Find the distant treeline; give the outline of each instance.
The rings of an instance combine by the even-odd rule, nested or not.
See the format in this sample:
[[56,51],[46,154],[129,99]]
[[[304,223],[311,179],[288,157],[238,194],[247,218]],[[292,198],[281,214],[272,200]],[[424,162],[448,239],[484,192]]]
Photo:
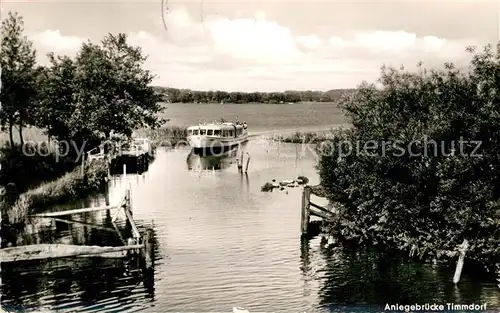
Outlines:
[[222,102],[231,103],[284,103],[307,102],[329,102],[336,101],[344,92],[351,92],[355,89],[336,89],[324,92],[322,91],[303,91],[265,92],[251,92],[249,93],[243,92],[209,91],[199,91],[187,89],[180,89],[165,87],[154,87],[156,91],[160,94],[163,101],[173,103],[179,102],[186,103],[218,103]]

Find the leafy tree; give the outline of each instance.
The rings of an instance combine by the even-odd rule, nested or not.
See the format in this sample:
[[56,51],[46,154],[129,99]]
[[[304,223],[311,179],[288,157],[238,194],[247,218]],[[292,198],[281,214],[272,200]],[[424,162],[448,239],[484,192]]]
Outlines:
[[145,127],[155,128],[162,124],[163,120],[158,118],[158,114],[162,109],[159,96],[150,85],[154,77],[150,72],[142,68],[143,64],[146,59],[139,47],[130,46],[124,34],[113,35],[109,34],[99,45],[89,42],[83,44],[74,61],[67,57],[56,57],[49,55],[51,66],[48,70],[43,89],[42,104],[44,118],[42,123],[49,131],[50,135],[55,136],[59,139],[70,139],[81,144],[85,143],[85,149],[90,149],[97,145],[103,140],[109,140],[113,134],[130,137],[134,129]]
[[231,103],[264,103],[297,102],[304,101],[329,102],[337,100],[343,93],[353,91],[349,89],[337,89],[324,92],[318,91],[292,91],[265,93],[259,92],[252,92],[248,93],[242,92],[208,91],[198,91],[186,89],[181,89],[158,87],[154,88],[161,95],[162,101],[169,102],[179,102],[186,103],[193,102],[218,103],[222,102]]
[[37,125],[42,128],[45,128],[49,138],[54,137],[61,139],[71,139],[73,135],[73,128],[74,124],[72,120],[73,114],[76,110],[76,104],[73,97],[76,93],[75,81],[76,83],[76,64],[68,57],[57,57],[52,54],[48,55],[50,66],[43,69],[41,74],[40,89],[40,97],[38,98]]
[[32,123],[32,113],[34,109],[33,105],[36,94],[36,79],[37,75],[36,62],[36,51],[32,48],[32,43],[23,35],[24,27],[23,19],[16,13],[9,12],[7,18],[2,22],[1,31],[1,37],[0,64],[2,71],[1,76],[2,88],[0,98],[2,105],[0,112],[0,123],[3,129],[8,128],[11,146],[14,146],[13,128],[16,124],[19,128],[19,134],[22,146],[23,142],[22,130],[25,125]]
[[498,173],[500,169],[500,123],[498,117],[499,104],[500,44],[495,51],[489,46],[481,53],[474,53],[469,73],[462,73],[447,63],[444,70],[427,70],[420,67],[416,74],[403,69],[383,68],[380,80],[382,88],[364,82],[355,92],[341,97],[340,104],[353,125],[352,129],[342,131],[331,141],[320,147],[321,156],[318,166],[321,182],[327,191],[329,199],[336,203],[339,209],[338,219],[333,229],[336,235],[347,243],[358,245],[375,245],[383,249],[400,250],[422,257],[436,257],[437,252],[454,250],[465,238],[471,242],[472,255],[482,259],[498,257],[500,234],[500,183]]

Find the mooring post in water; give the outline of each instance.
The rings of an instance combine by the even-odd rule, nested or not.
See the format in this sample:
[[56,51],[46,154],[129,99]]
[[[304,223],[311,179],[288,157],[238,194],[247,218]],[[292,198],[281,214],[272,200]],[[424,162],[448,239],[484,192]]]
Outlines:
[[466,251],[468,250],[469,246],[468,242],[465,238],[463,242],[459,247],[459,252],[460,252],[453,280],[453,283],[456,284],[460,281],[461,273],[463,268]]
[[280,156],[280,151],[281,139],[281,135],[278,135],[278,143],[277,147],[278,145],[277,149],[278,155],[278,159]]
[[[108,186],[107,188],[108,185],[106,185],[105,196],[105,204],[106,206],[110,206],[109,190]],[[110,212],[109,209],[108,212]]]
[[107,152],[106,157],[107,171],[107,175],[108,181],[111,180],[111,165],[112,159],[111,161],[111,157]]
[[326,245],[328,242],[328,234],[327,236],[328,231],[324,220],[322,220],[321,227],[321,239],[320,244],[322,245]]
[[301,218],[301,232],[302,236],[303,236],[307,235],[308,227],[310,219],[309,205],[310,199],[310,190],[309,186],[305,185],[303,189],[302,199]]
[[123,165],[123,176],[122,176],[125,187],[126,185],[126,181],[127,167],[125,163]]
[[126,208],[130,211],[131,215],[133,213],[132,204],[131,196],[131,192],[130,188],[127,188],[126,191]]
[[85,173],[85,154],[84,152],[81,156],[82,160],[81,165],[81,176],[83,177]]
[[144,253],[143,258],[144,256],[144,261],[145,269],[148,270],[152,269],[154,265],[154,232],[152,228],[148,228],[144,234],[143,235]]
[[237,157],[237,164],[238,170],[241,174],[243,172],[243,168],[242,170],[243,164],[243,160],[244,162],[243,158],[244,156],[242,151],[240,155],[238,151],[239,157]]
[[249,172],[248,171],[248,170],[250,159],[251,158],[249,153],[247,153],[247,160],[246,164],[245,173]]

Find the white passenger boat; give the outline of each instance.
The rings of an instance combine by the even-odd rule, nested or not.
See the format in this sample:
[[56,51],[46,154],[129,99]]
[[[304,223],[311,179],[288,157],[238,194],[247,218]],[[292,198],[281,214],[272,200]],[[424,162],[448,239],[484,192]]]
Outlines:
[[230,149],[248,141],[248,137],[247,124],[238,122],[225,122],[219,123],[215,122],[213,123],[206,123],[188,127],[187,140],[195,153],[212,154],[218,154],[230,150]]

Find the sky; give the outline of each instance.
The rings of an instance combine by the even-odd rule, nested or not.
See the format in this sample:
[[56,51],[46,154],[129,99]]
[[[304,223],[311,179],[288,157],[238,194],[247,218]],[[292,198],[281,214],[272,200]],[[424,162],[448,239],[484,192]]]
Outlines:
[[25,33],[37,49],[39,61],[43,64],[47,61],[46,53],[52,52],[74,56],[84,41],[98,42],[109,33],[127,33],[130,44],[139,45],[148,56],[145,66],[156,75],[154,85],[201,90],[251,91],[322,90],[357,87],[362,81],[375,82],[383,64],[413,69],[420,60],[426,68],[438,67],[447,62],[453,62],[459,67],[466,67],[470,56],[464,49],[471,45],[481,47],[489,43],[496,44],[500,39],[499,1],[335,1],[329,0],[317,1],[235,0],[231,1],[199,0],[175,0],[84,1],[2,0],[2,15],[9,11],[16,11],[25,18]]

